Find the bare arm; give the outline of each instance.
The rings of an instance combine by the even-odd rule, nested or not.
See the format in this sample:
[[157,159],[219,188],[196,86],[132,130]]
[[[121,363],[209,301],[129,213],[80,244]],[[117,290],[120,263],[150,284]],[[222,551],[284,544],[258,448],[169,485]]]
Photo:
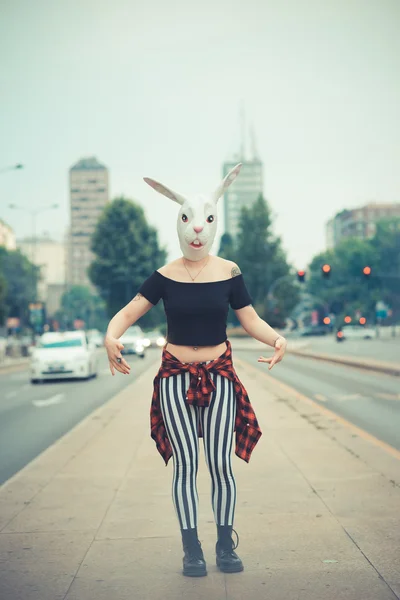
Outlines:
[[287,342],[285,338],[281,336],[261,318],[258,315],[252,306],[248,306],[235,311],[236,314],[242,326],[249,335],[255,339],[275,348],[274,356],[266,358],[262,356],[258,357],[258,362],[269,363],[269,370],[271,370],[274,365],[282,360],[286,350]]
[[275,330],[262,319],[259,316],[252,306],[247,306],[235,311],[236,316],[244,329],[250,336],[274,348],[277,339],[281,337]]
[[[268,345],[275,349],[274,356],[266,358],[260,355],[258,362],[264,362],[269,364],[269,371],[278,362],[282,360],[286,349],[287,343],[285,338],[281,336],[269,325],[260,317],[252,306],[250,305],[234,311],[240,323],[244,329],[251,337]],[[241,274],[241,271],[237,264],[230,262],[232,278]]]
[[154,306],[145,297],[138,293],[134,298],[115,315],[109,323],[105,340],[105,345],[107,352],[110,366],[110,370],[113,376],[116,370],[124,374],[129,374],[130,370],[130,366],[122,356],[120,351],[124,348],[119,339],[127,329],[137,321],[141,317],[149,311]]
[[145,297],[138,293],[134,298],[115,315],[111,320],[108,326],[107,332],[107,336],[118,339],[122,336],[124,332],[153,307],[153,306]]

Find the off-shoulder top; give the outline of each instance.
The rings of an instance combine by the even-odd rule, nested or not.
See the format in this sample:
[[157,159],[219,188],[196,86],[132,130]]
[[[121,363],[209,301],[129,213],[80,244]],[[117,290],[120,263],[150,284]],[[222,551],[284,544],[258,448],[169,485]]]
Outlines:
[[251,298],[246,287],[242,274],[224,280],[203,283],[181,282],[166,277],[158,271],[154,271],[150,277],[144,281],[138,292],[154,305],[162,298],[168,326],[167,341],[172,344],[190,346],[205,346],[218,345],[227,339],[226,329],[229,306],[236,310],[252,304]]

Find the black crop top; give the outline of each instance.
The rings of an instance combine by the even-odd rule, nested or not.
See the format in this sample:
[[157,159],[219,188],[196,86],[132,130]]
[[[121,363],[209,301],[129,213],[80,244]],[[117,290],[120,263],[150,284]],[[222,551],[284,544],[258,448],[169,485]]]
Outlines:
[[213,282],[199,283],[179,282],[166,277],[157,271],[152,274],[142,285],[138,292],[154,305],[162,298],[167,319],[168,330],[167,339],[171,344],[191,346],[205,346],[218,345],[227,339],[226,326],[229,304],[235,311],[253,303],[246,287],[242,274],[229,279]]

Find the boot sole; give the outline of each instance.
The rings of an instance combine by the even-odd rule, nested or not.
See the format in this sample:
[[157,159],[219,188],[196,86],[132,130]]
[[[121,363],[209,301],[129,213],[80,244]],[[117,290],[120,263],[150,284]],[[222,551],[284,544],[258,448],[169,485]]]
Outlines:
[[232,567],[225,567],[219,564],[217,560],[217,566],[221,572],[228,573],[232,573],[241,572],[244,570],[244,566],[243,565]]
[[182,572],[184,576],[191,577],[200,577],[207,576],[207,570],[202,571],[196,570],[183,570]]

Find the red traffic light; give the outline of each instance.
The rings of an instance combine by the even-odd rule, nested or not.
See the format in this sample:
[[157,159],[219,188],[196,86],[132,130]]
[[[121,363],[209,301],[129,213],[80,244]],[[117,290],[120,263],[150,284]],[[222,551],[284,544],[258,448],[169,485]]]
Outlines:
[[359,320],[359,322],[362,326],[363,325],[366,323],[366,319],[365,317],[361,317]]
[[299,270],[297,273],[298,281],[300,282],[304,282],[305,280],[305,271],[303,270]]
[[325,325],[329,325],[331,323],[331,319],[329,317],[325,317],[323,320],[323,322]]
[[351,316],[345,316],[344,320],[346,324],[347,323],[351,323],[352,320]]
[[329,264],[325,264],[321,267],[322,273],[324,278],[328,278],[330,276],[331,272],[331,267]]
[[371,267],[367,266],[366,265],[363,269],[363,272],[364,276],[369,277],[371,274]]

